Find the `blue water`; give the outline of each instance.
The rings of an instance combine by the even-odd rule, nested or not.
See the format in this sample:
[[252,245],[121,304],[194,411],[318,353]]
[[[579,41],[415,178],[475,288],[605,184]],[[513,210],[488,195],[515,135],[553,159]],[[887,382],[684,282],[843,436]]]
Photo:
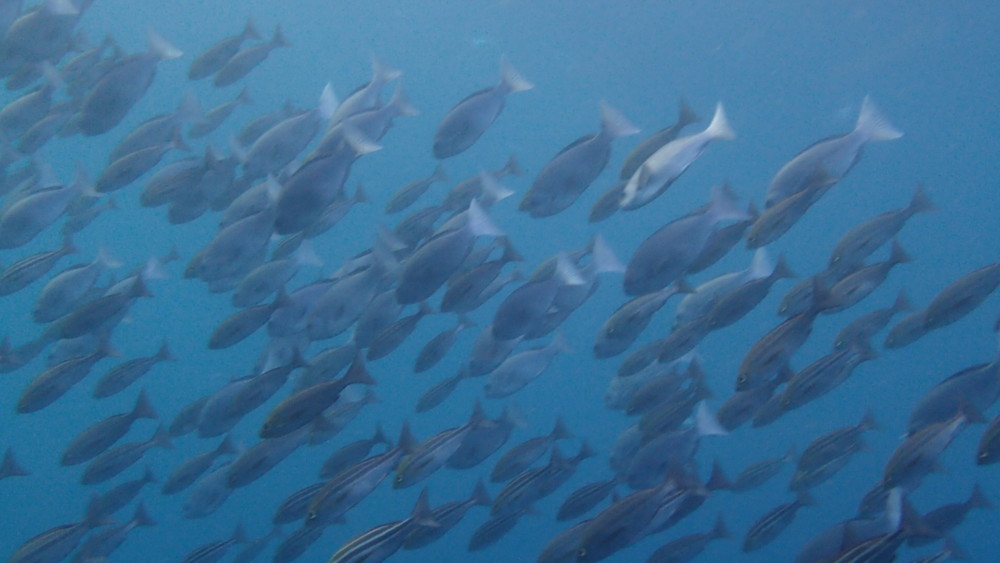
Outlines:
[[[896,141],[869,144],[859,165],[773,246],[801,276],[819,272],[840,235],[866,218],[906,205],[919,182],[941,211],[915,217],[899,236],[914,263],[901,265],[872,297],[844,312],[818,318],[813,335],[792,361],[799,368],[826,353],[838,329],[865,312],[888,306],[902,287],[919,307],[959,276],[1000,259],[997,250],[1000,169],[998,127],[1000,5],[990,2],[720,2],[474,1],[147,1],[97,0],[78,25],[93,42],[111,32],[128,53],[141,50],[150,25],[187,54],[161,64],[153,87],[122,124],[103,136],[53,141],[42,152],[67,182],[77,160],[96,178],[117,140],[150,115],[171,111],[190,88],[206,109],[236,97],[240,85],[219,89],[185,80],[191,59],[221,38],[236,33],[250,15],[265,36],[279,23],[293,47],[277,50],[244,80],[255,105],[241,107],[209,140],[219,148],[249,120],[290,100],[298,107],[311,107],[327,80],[342,97],[368,79],[370,52],[404,71],[405,89],[421,115],[397,119],[379,151],[358,161],[347,185],[363,184],[374,204],[357,206],[339,226],[316,241],[325,275],[371,244],[377,224],[395,225],[380,211],[395,188],[434,169],[430,138],[441,116],[466,94],[495,83],[502,53],[537,87],[511,96],[501,117],[472,149],[444,163],[452,180],[499,167],[514,152],[528,174],[508,181],[521,194],[549,159],[567,143],[598,128],[598,101],[607,100],[648,134],[673,122],[681,95],[706,119],[722,100],[738,138],[715,143],[664,196],[641,210],[588,225],[589,206],[615,179],[622,158],[642,135],[617,141],[609,168],[571,209],[540,221],[516,212],[517,195],[491,211],[531,267],[558,251],[581,247],[593,233],[602,233],[623,261],[656,228],[706,202],[710,186],[728,179],[741,198],[761,204],[770,178],[791,156],[818,139],[851,130],[862,98],[868,93],[904,136]],[[183,266],[216,232],[217,214],[178,227],[167,224],[164,210],[139,207],[140,182],[114,195],[122,209],[104,214],[77,238],[82,263],[104,246],[129,269],[175,245],[184,259],[170,266],[172,278],[151,283],[155,298],[138,301],[112,340],[124,359],[153,354],[164,337],[179,361],[161,365],[127,392],[98,402],[89,397],[94,380],[116,362],[105,359],[84,382],[50,407],[30,415],[14,414],[17,398],[33,376],[44,369],[44,356],[0,380],[0,444],[12,446],[31,477],[0,481],[0,544],[8,555],[37,532],[79,519],[91,491],[78,484],[83,467],[59,467],[62,450],[81,428],[130,408],[141,384],[166,422],[186,403],[251,370],[267,338],[263,331],[227,351],[206,350],[213,327],[232,312],[227,295],[211,295],[199,281],[181,279]],[[806,508],[778,540],[750,556],[739,551],[744,532],[765,510],[792,499],[786,485],[791,469],[757,490],[737,495],[720,491],[675,528],[617,554],[616,561],[636,561],[678,535],[708,529],[722,512],[735,538],[711,544],[704,561],[788,561],[811,536],[852,515],[902,435],[910,408],[934,384],[960,369],[995,358],[996,296],[961,321],[900,350],[884,350],[839,389],[761,429],[741,428],[727,437],[706,439],[697,457],[703,476],[716,458],[731,476],[750,463],[783,454],[792,443],[801,450],[817,435],[857,421],[870,407],[883,428],[865,435],[868,446],[838,476],[813,491],[818,506]],[[428,317],[400,350],[370,366],[379,399],[332,443],[300,450],[251,487],[237,490],[220,510],[205,520],[185,520],[180,513],[185,494],[165,498],[150,486],[141,495],[159,526],[134,530],[114,561],[175,561],[200,544],[227,537],[239,520],[253,537],[268,533],[274,508],[292,491],[312,482],[324,458],[338,446],[369,435],[379,423],[394,437],[405,418],[420,439],[466,421],[482,381],[464,382],[441,408],[416,416],[412,407],[424,389],[455,372],[465,359],[477,331],[466,331],[446,360],[428,374],[412,375],[410,367],[422,344],[454,321],[441,315]],[[397,553],[395,560],[530,561],[563,526],[553,516],[568,493],[587,482],[608,478],[607,454],[616,435],[631,423],[620,412],[605,410],[602,396],[622,357],[596,362],[590,350],[598,325],[625,300],[619,275],[607,275],[597,293],[562,328],[575,351],[557,358],[548,372],[513,398],[529,424],[515,432],[507,446],[548,431],[559,413],[579,438],[562,449],[574,454],[583,437],[600,453],[497,545],[470,555],[465,546],[487,512],[477,508],[441,541],[419,551]],[[749,345],[777,323],[776,304],[792,283],[785,281],[751,316],[706,339],[699,349],[717,407],[730,394],[738,365]],[[976,467],[973,455],[982,426],[971,426],[951,445],[941,460],[948,472],[931,475],[910,499],[921,511],[965,499],[976,481],[998,502],[997,467]],[[324,561],[352,535],[408,514],[420,488],[396,491],[385,483],[302,556],[304,561]],[[43,281],[0,301],[3,330],[16,346],[40,334],[30,310]],[[996,512],[977,511],[952,536],[977,561],[997,560]],[[492,467],[496,456],[471,471],[443,469],[428,481],[432,505],[463,498]],[[174,451],[152,450],[145,459],[161,479],[185,458],[217,444],[189,435],[178,440]],[[255,443],[260,421],[283,393],[239,423],[233,435],[247,447]],[[56,227],[23,248],[0,254],[3,264],[59,244]],[[746,266],[751,254],[739,247],[694,282]],[[672,323],[672,304],[659,313],[636,346],[665,335]],[[140,420],[126,440],[147,439],[156,423]],[[481,325],[489,324],[497,300],[471,315]],[[509,400],[483,400],[488,413],[495,417]],[[141,475],[142,463],[97,490]],[[424,201],[443,197],[446,185],[434,185]],[[321,272],[302,272],[293,284],[307,283]],[[903,549],[902,561],[919,554]]]

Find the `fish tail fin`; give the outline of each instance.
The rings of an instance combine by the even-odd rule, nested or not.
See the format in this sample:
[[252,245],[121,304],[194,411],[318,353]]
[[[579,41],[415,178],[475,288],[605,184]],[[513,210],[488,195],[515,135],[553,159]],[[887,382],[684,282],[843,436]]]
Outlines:
[[318,267],[322,267],[324,263],[322,259],[315,250],[315,246],[307,238],[293,254],[294,261],[299,265],[304,265]]
[[106,513],[100,496],[95,491],[90,497],[86,509],[84,517],[81,523],[85,529],[92,529],[111,522],[110,514]]
[[262,38],[252,19],[248,17],[246,24],[242,33],[242,37],[246,40],[247,39],[258,40],[262,39]]
[[866,412],[859,424],[858,428],[862,430],[875,430],[880,429],[880,426],[875,418],[873,411],[870,409],[866,411]]
[[889,258],[889,263],[892,264],[907,263],[912,261],[912,259],[905,251],[900,244],[897,239],[893,239],[891,254]]
[[171,440],[171,438],[167,429],[164,425],[160,425],[157,430],[152,439],[153,445],[163,449],[174,449],[174,446]]
[[720,490],[726,490],[731,489],[732,486],[730,481],[725,475],[723,470],[717,460],[713,461],[711,474],[708,480],[705,484],[706,488],[711,491]]
[[366,203],[370,202],[370,198],[368,196],[366,192],[363,188],[363,185],[359,183],[356,187],[354,196],[352,197],[353,203],[357,204],[360,203]]
[[729,189],[728,185],[713,186],[711,203],[708,212],[714,216],[718,222],[719,221],[730,219],[739,220],[743,220],[748,218],[747,212],[740,206],[735,194]]
[[231,434],[227,434],[217,447],[215,451],[216,455],[232,455],[237,453],[238,451],[233,441]]
[[80,10],[72,0],[47,0],[42,3],[42,7],[48,14],[59,16],[74,16],[80,14]]
[[149,515],[145,506],[144,502],[140,499],[133,516],[132,521],[138,526],[146,527],[156,525],[158,522]]
[[154,54],[161,60],[166,60],[178,58],[182,56],[183,52],[176,48],[154,30],[150,27],[147,32],[147,41],[149,52]]
[[594,238],[593,248],[591,253],[593,262],[596,266],[597,273],[625,273],[626,267],[617,256],[608,244],[605,238],[598,233]]
[[6,477],[21,476],[25,476],[30,475],[30,472],[23,468],[23,466],[17,461],[11,448],[9,446],[4,455],[2,463],[0,466],[0,474]]
[[938,209],[931,201],[927,195],[922,184],[918,184],[910,203],[905,211],[905,215],[908,217],[917,213],[932,212]]
[[760,247],[754,251],[747,277],[751,280],[761,279],[770,276],[776,268],[776,264],[773,264],[765,247]]
[[678,102],[678,109],[677,126],[680,130],[686,125],[700,121],[701,117],[694,111],[683,97],[681,97]]
[[411,521],[421,526],[438,528],[442,525],[435,518],[429,506],[428,495],[428,491],[426,486],[421,492],[410,516]]
[[797,275],[787,264],[784,254],[781,254],[773,270],[770,275],[777,279],[788,279],[797,277]]
[[381,424],[378,424],[375,432],[371,440],[371,444],[389,444],[389,440],[385,434],[383,428]]
[[553,339],[549,346],[550,347],[557,352],[567,354],[571,353],[573,350],[568,340],[561,331],[557,330]]
[[439,163],[436,167],[433,173],[430,178],[431,181],[436,182],[442,182],[449,181],[449,177],[444,169],[443,164]]
[[158,415],[151,403],[145,390],[141,390],[131,413],[131,419],[137,419],[141,418],[150,419],[154,419],[158,418]]
[[44,83],[49,87],[54,90],[62,89],[66,87],[66,84],[59,72],[51,62],[44,61],[39,64],[39,69],[43,77]]
[[476,200],[472,200],[469,205],[467,220],[467,227],[474,236],[503,236],[506,234],[498,227],[497,227],[488,214]]
[[945,559],[966,560],[971,559],[970,555],[966,552],[957,544],[953,538],[949,536],[944,538],[942,553],[948,556]]
[[509,237],[504,236],[501,243],[503,247],[503,251],[499,260],[504,263],[511,262],[523,262],[525,259],[516,249],[510,241]]
[[572,439],[574,436],[570,430],[566,426],[561,416],[558,416],[550,436],[553,441],[563,439]]
[[182,123],[192,122],[202,117],[203,111],[193,91],[189,89],[185,93],[174,115],[177,122]]
[[728,435],[729,433],[720,423],[705,401],[701,401],[697,407],[696,418],[696,426],[699,436]]
[[994,504],[985,496],[981,489],[980,485],[977,482],[974,486],[969,498],[965,504],[970,508],[990,509],[994,508]]
[[409,102],[401,82],[399,82],[392,99],[390,100],[390,104],[395,110],[398,116],[414,116],[419,115],[419,111]]
[[912,305],[908,299],[905,290],[901,289],[894,303],[891,308],[894,314],[895,313],[912,310]]
[[339,105],[339,101],[333,89],[332,83],[328,82],[324,87],[319,98],[317,110],[321,118],[325,121],[330,119],[334,114]]
[[480,177],[483,193],[483,202],[487,207],[514,194],[514,191],[509,188],[502,183],[495,174],[484,172],[480,172]]
[[122,262],[115,258],[106,247],[100,246],[98,250],[98,254],[95,260],[100,266],[103,269],[114,269],[122,266]]
[[712,120],[705,131],[712,139],[735,139],[736,133],[731,127],[726,116],[722,103],[718,102]]
[[382,146],[375,141],[371,139],[358,129],[345,124],[344,131],[344,139],[355,153],[360,156],[381,150]]
[[413,435],[407,420],[404,420],[396,446],[401,449],[404,453],[410,453],[417,448],[418,442]]
[[504,166],[495,174],[499,176],[509,175],[516,176],[521,176],[525,173],[520,167],[516,155],[511,154]]
[[344,386],[355,384],[368,385],[375,385],[376,381],[371,376],[366,367],[363,355],[358,351],[348,371],[344,376],[342,380]]
[[602,131],[612,138],[617,138],[636,134],[641,131],[618,110],[610,105],[602,99],[600,103],[600,108]]
[[525,91],[534,88],[534,84],[524,78],[519,71],[512,66],[504,54],[501,58],[500,73],[501,78],[500,83],[503,88],[510,93]]
[[237,103],[244,105],[251,105],[254,103],[251,97],[250,97],[248,88],[244,87],[236,99]]
[[855,130],[861,132],[871,141],[887,141],[897,139],[904,134],[894,127],[881,113],[879,109],[875,106],[870,97],[866,95],[863,100],[855,128]]
[[799,505],[804,506],[811,506],[817,504],[816,500],[808,493],[808,490],[804,490],[797,493],[797,501]]
[[231,541],[235,544],[240,544],[247,543],[249,540],[244,530],[242,522],[238,522],[231,537]]
[[176,359],[171,353],[168,346],[168,342],[165,338],[162,342],[160,347],[155,355],[156,361],[175,361]]
[[281,28],[280,24],[276,26],[274,34],[272,38],[271,43],[274,47],[287,47],[291,45],[287,40],[283,33],[282,26]]
[[487,506],[492,504],[492,500],[481,478],[479,479],[473,492],[470,498],[476,505]]
[[576,267],[562,251],[556,256],[556,270],[555,277],[559,278],[566,285],[582,285],[587,282],[581,276],[579,271]]
[[717,518],[716,522],[713,528],[710,533],[710,537],[715,538],[713,539],[729,538],[730,534],[726,525],[723,518],[722,514],[720,513]]
[[[158,257],[150,257],[144,265],[142,270],[137,280],[142,282],[143,286],[146,280],[150,280],[165,279],[169,277],[169,273],[166,269],[163,262]],[[143,291],[145,291],[144,286]]]
[[402,71],[388,65],[379,57],[373,53],[371,56],[372,70],[372,75],[371,82],[378,84],[383,84],[398,78],[402,75]]

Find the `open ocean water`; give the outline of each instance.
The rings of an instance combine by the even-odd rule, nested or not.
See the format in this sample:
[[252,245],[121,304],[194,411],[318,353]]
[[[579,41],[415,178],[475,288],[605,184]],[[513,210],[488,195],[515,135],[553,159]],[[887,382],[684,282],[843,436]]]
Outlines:
[[[347,194],[361,184],[372,202],[359,204],[335,227],[312,241],[323,266],[304,266],[286,288],[289,292],[328,274],[372,245],[379,225],[392,228],[411,210],[441,201],[457,180],[500,167],[514,153],[526,174],[502,179],[516,193],[488,211],[522,256],[525,274],[559,251],[578,249],[599,232],[623,263],[654,230],[708,202],[711,186],[728,181],[742,203],[762,208],[768,183],[788,160],[817,140],[851,131],[866,95],[904,136],[867,145],[858,164],[767,250],[774,259],[782,252],[799,279],[777,281],[769,296],[740,322],[705,337],[697,349],[714,410],[732,395],[739,365],[751,345],[780,322],[778,303],[795,282],[822,271],[841,234],[879,213],[906,207],[919,183],[939,210],[913,216],[897,237],[913,261],[899,265],[870,297],[843,311],[818,317],[811,335],[790,361],[795,370],[828,353],[837,331],[862,314],[891,305],[902,288],[916,308],[925,306],[951,281],[1000,260],[999,248],[1000,92],[1000,5],[993,2],[874,2],[432,1],[96,0],[75,26],[91,46],[110,33],[126,53],[142,52],[150,27],[185,54],[160,63],[151,88],[116,127],[101,135],[55,138],[37,152],[69,184],[78,163],[95,180],[119,140],[150,116],[173,111],[189,90],[205,110],[234,99],[243,86],[252,98],[206,139],[187,139],[197,156],[209,142],[224,156],[244,124],[289,102],[311,109],[327,81],[341,99],[369,79],[372,53],[401,71],[406,94],[419,115],[399,117],[380,143],[383,149],[361,157],[349,171]],[[626,299],[620,273],[601,274],[597,291],[558,328],[573,351],[558,355],[546,372],[515,395],[498,400],[483,396],[483,377],[462,382],[440,407],[418,415],[413,407],[426,388],[456,373],[469,359],[473,342],[511,287],[468,315],[478,326],[463,332],[442,362],[424,374],[413,374],[413,361],[428,339],[455,324],[454,314],[429,314],[394,353],[368,364],[378,399],[328,443],[302,446],[260,479],[235,491],[217,511],[201,519],[185,519],[182,509],[191,490],[165,497],[154,482],[138,494],[157,525],[133,529],[110,561],[179,561],[198,546],[229,537],[238,522],[252,539],[270,533],[273,511],[289,494],[312,482],[329,453],[382,427],[393,441],[406,420],[419,440],[466,422],[477,398],[492,419],[514,403],[524,418],[503,449],[472,469],[441,468],[417,486],[394,490],[391,476],[310,546],[300,561],[325,561],[349,539],[377,525],[406,518],[425,484],[432,506],[466,498],[479,478],[487,479],[502,450],[548,431],[559,415],[576,438],[558,444],[567,457],[576,454],[584,439],[596,453],[556,492],[536,502],[507,535],[485,550],[469,552],[470,536],[488,517],[489,508],[475,507],[436,544],[392,554],[395,561],[534,561],[549,540],[572,524],[554,518],[565,497],[584,484],[614,476],[607,462],[617,436],[637,419],[605,407],[604,392],[627,354],[669,333],[678,298],[671,299],[624,355],[596,360],[592,348],[597,329]],[[113,414],[129,411],[142,388],[167,426],[184,406],[253,371],[269,340],[266,327],[226,350],[207,349],[215,326],[235,312],[228,293],[210,293],[205,282],[183,278],[184,266],[218,233],[219,211],[184,224],[170,224],[164,207],[144,208],[138,198],[152,172],[111,195],[119,208],[105,212],[73,239],[78,251],[28,287],[0,299],[1,330],[15,349],[40,336],[44,329],[31,315],[45,281],[74,263],[90,262],[101,247],[123,265],[101,277],[101,286],[175,247],[181,259],[166,265],[170,277],[148,281],[152,298],[138,299],[113,331],[111,343],[121,357],[102,360],[66,394],[39,412],[19,414],[15,407],[32,378],[46,369],[51,344],[27,364],[0,376],[0,447],[10,447],[30,475],[0,480],[0,549],[8,558],[37,533],[82,519],[90,494],[141,476],[147,465],[161,482],[182,461],[219,443],[190,434],[173,439],[174,449],[154,449],[116,478],[93,486],[79,483],[86,465],[61,466],[62,451],[81,430]],[[726,436],[705,436],[693,460],[702,480],[717,460],[730,478],[752,463],[803,449],[819,434],[855,423],[870,409],[881,428],[864,434],[865,445],[837,475],[810,491],[816,505],[804,507],[775,541],[752,553],[742,552],[743,536],[761,514],[796,497],[788,489],[794,463],[762,486],[747,492],[714,491],[697,510],[669,529],[618,551],[610,561],[641,561],[673,538],[710,529],[721,513],[733,538],[709,543],[702,561],[792,561],[807,540],[852,516],[904,435],[910,410],[934,385],[960,370],[997,358],[996,295],[961,319],[897,350],[884,348],[885,329],[871,341],[878,355],[831,392],[761,428],[743,425]],[[674,122],[681,97],[703,118],[683,133],[702,131],[721,100],[736,138],[715,141],[664,194],[646,206],[590,224],[590,206],[614,183],[625,155],[643,138]],[[602,99],[625,115],[642,133],[614,141],[609,165],[573,206],[555,216],[537,219],[517,210],[519,200],[548,161],[575,138],[598,131]],[[441,117],[468,94],[496,84],[502,55],[536,87],[509,95],[500,117],[468,151],[442,161],[451,182],[435,183],[413,208],[390,216],[382,210],[395,189],[434,170],[432,139]],[[940,467],[905,497],[921,512],[966,499],[977,482],[992,502],[1000,502],[997,467],[975,464],[976,449],[985,425],[966,427],[939,457]],[[239,82],[222,88],[186,78],[191,61],[208,47],[240,31],[249,16],[267,41],[278,24],[288,41]],[[974,510],[948,536],[975,561],[1000,560],[997,510]],[[92,399],[93,385],[112,365],[154,353],[165,339],[176,361],[161,363],[121,394]],[[232,428],[234,442],[251,448],[266,415],[291,392],[291,382]],[[0,252],[2,266],[60,245],[62,218],[27,244]],[[742,241],[713,267],[685,278],[693,287],[722,273],[746,268],[752,255]],[[896,560],[907,561],[941,550],[938,540],[921,548],[900,547]],[[140,419],[122,441],[147,440],[158,423]],[[305,358],[350,339],[349,332],[303,349]],[[120,523],[130,519],[135,502],[113,515]],[[187,155],[171,150],[157,168]],[[886,260],[887,243],[868,262]],[[277,539],[257,559],[272,558]],[[387,84],[382,98],[389,101],[396,83]],[[5,93],[8,104],[28,90]],[[503,485],[486,482],[493,497]],[[441,290],[427,302],[437,309]],[[550,342],[549,336],[518,349]]]

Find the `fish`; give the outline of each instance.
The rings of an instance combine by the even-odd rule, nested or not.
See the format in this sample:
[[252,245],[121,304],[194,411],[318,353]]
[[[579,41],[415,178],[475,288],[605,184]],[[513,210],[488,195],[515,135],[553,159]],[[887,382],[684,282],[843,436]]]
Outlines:
[[496,86],[480,90],[463,99],[447,112],[435,131],[433,143],[433,156],[439,160],[455,156],[469,149],[486,131],[498,117],[504,108],[507,94],[531,90],[535,86],[523,77],[508,61],[503,55],[500,62],[500,81]]
[[625,186],[618,206],[623,210],[635,210],[648,204],[667,190],[683,173],[692,164],[700,157],[710,143],[715,140],[726,140],[735,138],[735,133],[730,126],[721,102],[716,107],[712,120],[706,129],[696,134],[677,138],[660,148],[646,159],[632,175]]
[[132,410],[128,412],[110,416],[80,432],[65,449],[59,463],[64,466],[75,465],[89,461],[109,448],[127,434],[133,424],[140,419],[157,419],[158,415],[152,405],[145,391],[140,391]]
[[527,350],[511,356],[506,359],[489,374],[488,379],[484,387],[485,396],[491,398],[499,398],[512,395],[536,379],[548,369],[557,354],[571,352],[568,341],[558,332],[551,342],[544,347]]
[[811,175],[820,166],[833,178],[839,181],[850,171],[860,158],[862,149],[870,141],[889,141],[901,137],[903,133],[894,127],[881,113],[869,96],[864,97],[854,130],[846,134],[821,140],[802,151],[783,166],[773,178],[767,190],[765,207],[769,208],[805,188]]
[[430,187],[433,183],[445,181],[449,179],[444,170],[443,165],[439,164],[430,176],[410,182],[399,188],[389,199],[384,208],[384,212],[388,214],[397,213],[407,208],[417,201]]
[[980,268],[960,278],[943,289],[931,300],[926,309],[923,326],[924,330],[934,330],[951,324],[962,318],[979,306],[1000,284],[1000,261],[993,264]]
[[735,196],[720,186],[713,188],[711,204],[705,211],[680,218],[665,225],[644,240],[636,250],[626,266],[624,288],[626,294],[633,296],[646,294],[664,288],[679,277],[700,253],[717,223],[729,219],[741,219],[745,217],[745,211],[736,206]]
[[595,340],[593,347],[595,358],[609,358],[622,353],[638,338],[648,325],[652,318],[666,303],[673,296],[679,294],[692,294],[695,290],[686,285],[682,279],[660,290],[644,295],[638,296],[619,307],[602,325]]
[[963,410],[949,420],[924,427],[910,435],[895,449],[885,465],[883,476],[883,486],[888,489],[896,487],[915,488],[923,478],[928,473],[936,466],[938,456],[942,453],[962,429],[970,422],[984,422],[982,415],[971,406],[966,406]]
[[496,463],[490,475],[490,482],[503,482],[511,479],[524,471],[542,456],[558,440],[570,439],[574,436],[565,426],[561,418],[557,418],[552,431],[548,434],[527,440],[515,446],[504,453]]
[[477,201],[472,201],[469,206],[468,211],[461,226],[453,230],[442,232],[422,245],[403,262],[399,275],[400,281],[396,289],[397,301],[402,305],[423,301],[435,293],[459,268],[471,250],[476,238],[483,236],[503,236],[503,232],[492,221]]
[[678,103],[678,116],[675,123],[660,130],[638,144],[623,160],[619,176],[623,180],[628,180],[648,158],[660,148],[677,138],[686,126],[701,120],[695,111],[688,105],[684,99],[680,99]]
[[213,76],[213,85],[217,87],[224,87],[232,84],[243,78],[266,59],[272,50],[290,46],[279,24],[276,28],[271,40],[265,43],[260,43],[243,48],[229,58]]
[[795,501],[777,506],[760,517],[749,529],[744,539],[742,550],[746,552],[751,552],[762,548],[773,541],[791,524],[800,508],[815,504],[815,502],[807,492],[801,492]]
[[184,54],[150,29],[147,38],[148,48],[146,52],[126,57],[105,73],[96,83],[83,101],[79,117],[79,128],[84,136],[95,136],[109,131],[121,122],[133,107],[144,95],[155,78],[157,65],[160,61],[178,58]]
[[122,363],[107,371],[96,383],[92,395],[95,399],[109,397],[122,391],[146,374],[158,363],[176,360],[169,350],[168,344],[165,339],[156,353],[152,356],[135,358]]
[[79,197],[93,194],[93,188],[82,165],[78,165],[74,182],[63,186],[55,177],[40,177],[38,189],[4,208],[0,214],[0,248],[9,249],[23,246],[32,240],[66,213],[73,201]]
[[375,109],[379,106],[379,99],[382,87],[387,83],[397,79],[402,75],[401,71],[388,65],[376,55],[371,54],[372,76],[369,82],[359,87],[344,99],[331,118],[331,123],[337,123],[347,118],[357,114]]
[[84,470],[80,480],[82,485],[91,485],[106,481],[114,477],[141,459],[147,451],[154,448],[173,449],[173,444],[165,428],[161,425],[149,440],[145,441],[124,443],[107,449],[93,458]]
[[206,136],[218,128],[232,113],[240,105],[249,105],[253,103],[246,88],[244,88],[234,100],[220,105],[204,113],[198,120],[194,122],[189,130],[188,136],[194,139],[201,138]]
[[730,534],[721,514],[717,518],[715,524],[712,529],[706,532],[695,533],[680,537],[665,544],[651,554],[647,563],[680,563],[693,560],[704,551],[709,543],[715,540],[729,538]]
[[24,563],[36,561],[60,561],[69,556],[77,547],[87,533],[94,529],[109,523],[105,515],[89,506],[82,521],[57,526],[49,529],[29,539],[19,546],[10,557],[9,562]]
[[911,310],[912,306],[907,298],[905,290],[901,290],[893,304],[889,307],[873,311],[859,317],[844,327],[836,336],[834,342],[834,349],[840,350],[853,341],[869,341],[879,332],[886,327],[893,317],[898,313]]
[[194,484],[221,456],[233,455],[238,452],[233,444],[231,436],[227,435],[215,448],[206,452],[190,457],[176,467],[164,481],[160,491],[164,495],[171,495],[179,493]]
[[425,522],[418,522],[416,527],[410,531],[406,537],[402,546],[403,549],[416,549],[426,546],[442,537],[462,520],[469,510],[475,506],[488,506],[493,502],[480,479],[469,498],[459,501],[454,501],[437,507],[431,510],[431,517],[437,525],[430,525]]
[[211,46],[195,58],[188,69],[187,78],[191,80],[198,80],[209,77],[219,71],[239,50],[241,44],[248,40],[258,40],[262,39],[252,20],[248,18],[243,30],[238,34],[226,38]]
[[927,195],[922,185],[917,185],[910,203],[906,208],[883,213],[858,225],[843,235],[831,253],[828,262],[829,268],[850,269],[861,264],[865,258],[895,236],[911,217],[919,213],[933,212],[936,208]]
[[276,438],[287,435],[309,424],[324,411],[335,403],[345,388],[353,384],[370,385],[376,383],[370,376],[359,353],[343,378],[322,382],[297,392],[284,400],[272,409],[262,425],[259,433],[261,438]]
[[601,105],[601,128],[599,132],[581,137],[563,149],[545,165],[521,200],[518,209],[536,218],[542,218],[554,215],[570,207],[596,179],[606,167],[611,151],[611,143],[614,139],[635,134],[640,131],[617,110],[602,100]]

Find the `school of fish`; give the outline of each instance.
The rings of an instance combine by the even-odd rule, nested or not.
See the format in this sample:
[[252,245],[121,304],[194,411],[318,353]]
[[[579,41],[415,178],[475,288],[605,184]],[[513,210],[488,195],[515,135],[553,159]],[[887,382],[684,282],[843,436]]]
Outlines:
[[[230,117],[251,102],[253,70],[295,50],[279,26],[267,37],[251,22],[213,45],[176,46],[150,29],[147,50],[128,54],[111,38],[86,44],[79,24],[93,0],[46,0],[36,5],[0,0],[0,70],[13,97],[0,111],[0,295],[32,295],[34,328],[7,323],[0,349],[0,372],[18,387],[12,408],[33,426],[55,422],[35,414],[60,401],[88,401],[93,420],[79,421],[57,456],[60,479],[78,479],[86,511],[61,515],[66,523],[3,547],[11,562],[110,561],[123,541],[142,542],[143,528],[157,525],[159,496],[184,495],[183,519],[211,518],[238,488],[252,487],[301,448],[326,459],[280,506],[256,507],[230,535],[204,545],[186,545],[185,562],[295,560],[321,551],[330,562],[376,562],[438,541],[468,515],[478,521],[467,550],[503,549],[524,517],[566,523],[537,556],[539,562],[601,561],[642,542],[650,562],[694,560],[716,540],[740,534],[744,553],[777,541],[801,509],[818,510],[810,490],[833,481],[856,454],[884,458],[884,474],[864,497],[858,511],[796,549],[795,562],[889,562],[903,546],[942,545],[926,562],[968,556],[948,535],[970,511],[993,506],[977,484],[968,499],[921,514],[908,500],[960,432],[983,436],[971,465],[1000,463],[1000,419],[984,415],[1000,396],[1000,354],[940,380],[912,409],[905,436],[893,451],[865,451],[864,433],[878,430],[877,411],[728,477],[721,462],[699,455],[699,443],[750,434],[838,389],[860,367],[958,321],[981,305],[1000,284],[1000,261],[955,276],[929,303],[913,304],[903,292],[885,308],[854,315],[850,310],[918,257],[904,250],[898,236],[916,216],[938,209],[921,185],[898,208],[877,214],[858,210],[857,226],[841,235],[823,271],[796,273],[792,258],[767,252],[864,158],[878,160],[877,145],[903,136],[869,96],[862,100],[853,130],[818,141],[788,159],[761,194],[720,183],[706,192],[703,207],[676,213],[635,248],[613,248],[603,236],[580,234],[577,246],[531,266],[517,249],[533,245],[529,234],[505,231],[503,218],[519,212],[541,221],[574,206],[591,205],[590,223],[623,226],[633,210],[656,204],[669,189],[686,190],[684,171],[738,135],[719,101],[706,122],[682,100],[676,122],[645,135],[609,100],[594,107],[596,130],[570,142],[529,178],[513,155],[455,183],[446,171],[535,85],[504,56],[495,82],[458,100],[425,137],[429,174],[396,189],[347,188],[353,163],[393,143],[392,122],[419,113],[401,85],[402,71],[373,55],[371,79],[339,99],[334,84],[318,85],[313,108],[281,107],[236,124]],[[158,409],[140,381],[150,373],[182,370],[186,353],[164,342],[148,356],[117,359],[114,334],[154,320],[130,317],[131,307],[169,285],[202,283],[234,313],[212,320],[211,351],[241,346],[254,361],[234,368],[244,373],[171,413]],[[621,410],[626,422],[610,451],[596,449],[554,412],[552,429],[527,429],[514,401],[570,353],[592,355],[609,377],[603,410]],[[162,225],[218,224],[193,256],[166,249],[142,264],[121,264],[112,245],[67,268],[78,234],[128,212]],[[777,477],[786,466],[793,467],[787,499],[776,499],[748,530],[731,531],[722,513],[705,532],[678,537],[667,530],[717,495],[740,495]],[[414,340],[422,344],[409,375],[430,372],[446,357],[461,358],[459,371],[427,382],[412,411],[377,420],[364,417],[365,406],[394,391],[378,362]],[[737,323],[780,287],[784,294],[774,325],[762,326],[735,373],[707,375],[698,361],[708,335]],[[386,515],[386,522],[347,540],[334,531],[378,488],[423,488],[415,505]],[[160,64],[187,64],[189,83],[177,88],[176,110],[150,117],[131,130],[117,128],[153,85]],[[384,206],[381,224],[368,231],[369,250],[334,265],[323,252],[354,205]],[[111,137],[114,147],[100,171],[82,163],[68,182],[47,164],[60,137]],[[599,283],[620,288],[620,304],[585,344],[568,341],[559,328],[596,292]],[[841,330],[826,356],[796,357],[819,318],[843,312]],[[417,438],[407,420],[438,408],[462,412],[466,422]],[[435,486],[459,471],[479,479],[467,498],[434,499]],[[24,467],[7,446],[0,469],[0,487],[12,487],[41,468]],[[606,477],[570,492],[561,490],[583,462],[603,466]],[[236,87],[230,101],[205,111],[194,92]],[[457,386],[482,386],[482,402],[462,406],[447,401]],[[429,335],[419,324],[427,315],[451,315],[451,328]],[[135,398],[128,412],[109,412],[100,400],[122,393]],[[537,514],[533,504],[554,493],[565,499],[556,514]],[[745,269],[723,273],[712,266],[733,253],[744,257]],[[371,437],[347,443],[338,436],[348,425],[364,427]],[[229,131],[226,150],[198,142],[217,131]],[[644,138],[617,164],[611,154],[636,135]],[[58,230],[63,244],[42,250],[32,242]],[[677,306],[671,321],[652,322],[671,300]],[[239,425],[256,437],[239,445],[231,434]],[[167,475],[151,471],[148,459],[173,468]],[[242,526],[272,530],[251,538]],[[573,454],[559,443],[577,439]]]

